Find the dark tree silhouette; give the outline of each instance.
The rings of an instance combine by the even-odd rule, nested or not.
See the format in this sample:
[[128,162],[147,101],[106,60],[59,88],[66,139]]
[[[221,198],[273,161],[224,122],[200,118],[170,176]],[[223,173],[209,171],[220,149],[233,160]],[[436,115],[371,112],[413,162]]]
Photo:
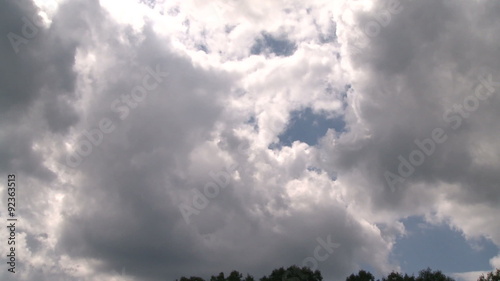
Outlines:
[[232,271],[228,277],[227,276],[226,281],[242,281],[243,275],[237,271]]
[[206,281],[203,278],[194,276],[189,277],[191,278],[181,277],[180,281]]
[[373,275],[371,273],[364,270],[361,270],[357,273],[359,274],[351,274],[348,278],[347,276],[346,281],[374,281],[375,279]]
[[486,278],[483,273],[478,279],[478,281],[500,281],[500,269],[496,269],[496,271],[494,272],[489,272],[486,276]]
[[247,275],[244,280],[245,281],[254,281],[254,277],[251,275],[247,274]]
[[310,268],[306,267],[301,268],[295,265],[294,265],[285,270],[283,267],[273,270],[269,276],[265,276],[260,279],[260,281],[322,281],[323,278],[319,270],[313,272]]
[[286,271],[283,267],[279,267],[281,268],[275,269],[272,272],[269,276],[264,276],[259,280],[262,281],[283,281],[283,277],[285,276]]
[[413,276],[409,276],[405,273],[403,276],[401,273],[397,272],[392,272],[386,277],[388,278],[382,278],[382,281],[415,281],[415,277]]
[[[310,268],[306,267],[299,268],[296,264],[285,269],[282,267],[273,270],[269,276],[264,276],[258,281],[322,281],[323,278],[319,270],[312,271]],[[417,277],[397,272],[392,272],[387,276],[382,278],[382,281],[455,281],[454,279],[444,274],[438,270],[434,271],[429,268],[420,271]],[[243,279],[243,275],[237,271],[232,271],[226,278],[223,272],[221,272],[216,276],[211,276],[210,281],[254,281],[254,277],[248,274]],[[374,277],[369,271],[361,270],[356,274],[352,274],[346,278],[346,281],[375,281]],[[500,268],[493,272],[489,272],[485,277],[483,273],[476,281],[500,281]],[[194,276],[188,277],[190,278],[182,277],[177,281],[205,281],[203,278]]]
[[223,272],[219,273],[219,275],[217,276],[211,276],[210,281],[254,281],[254,277],[248,274],[247,275],[243,280],[243,275],[237,271],[232,271],[229,275],[229,276],[225,278]]
[[418,281],[455,281],[454,279],[445,275],[440,271],[439,270],[435,271],[433,271],[429,268],[428,268],[424,270],[421,270],[415,280]]
[[215,276],[211,276],[210,281],[225,281],[224,273],[222,272],[221,271],[217,277]]

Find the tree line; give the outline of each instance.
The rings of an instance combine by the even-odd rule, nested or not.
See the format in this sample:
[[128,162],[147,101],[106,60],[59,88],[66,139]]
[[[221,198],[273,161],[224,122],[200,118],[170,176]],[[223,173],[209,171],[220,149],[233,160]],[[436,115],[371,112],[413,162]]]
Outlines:
[[[273,270],[269,276],[264,276],[258,280],[261,281],[322,281],[323,278],[319,270],[312,271],[310,268],[306,267],[299,268],[296,264],[285,269],[283,267]],[[433,271],[429,268],[419,271],[417,276],[399,273],[394,271],[381,279],[377,279],[377,281],[455,281],[455,279],[444,274],[438,270]],[[247,274],[244,277],[242,273],[234,270],[226,277],[222,271],[216,276],[214,275],[210,277],[209,281],[255,281],[254,276]],[[346,278],[346,281],[375,281],[375,277],[369,271],[361,270],[356,274],[352,274]],[[478,276],[477,281],[500,281],[500,268],[495,271],[490,272],[485,275]],[[179,281],[206,281],[205,279],[195,276],[188,277],[181,277]]]

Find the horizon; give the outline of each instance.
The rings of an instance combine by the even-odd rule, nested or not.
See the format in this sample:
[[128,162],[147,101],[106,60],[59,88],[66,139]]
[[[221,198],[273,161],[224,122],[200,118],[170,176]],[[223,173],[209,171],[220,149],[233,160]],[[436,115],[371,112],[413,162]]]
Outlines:
[[277,268],[298,265],[320,270],[325,281],[342,281],[363,268],[379,279],[393,271],[415,274],[428,267],[460,281],[476,281],[479,275],[500,268],[500,121],[499,0],[361,0],[263,1],[235,0],[0,0],[0,211],[4,225],[0,247],[3,254],[0,280],[13,281],[147,281],[174,280],[183,276],[206,276],[234,270],[261,278]]

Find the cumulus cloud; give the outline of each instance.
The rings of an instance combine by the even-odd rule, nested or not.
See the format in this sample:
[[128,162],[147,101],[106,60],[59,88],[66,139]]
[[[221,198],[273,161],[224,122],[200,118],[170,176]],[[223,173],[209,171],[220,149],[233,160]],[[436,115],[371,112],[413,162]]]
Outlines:
[[[499,23],[496,16],[500,6],[495,1],[321,1],[234,2],[230,1],[19,1],[2,0],[1,33],[5,35],[0,50],[5,63],[1,65],[0,94],[0,171],[3,178],[14,172],[19,178],[20,225],[17,238],[20,258],[16,280],[164,280],[192,274],[207,277],[220,271],[240,270],[259,277],[280,266],[303,265],[308,258],[315,259],[326,280],[341,279],[368,264],[378,275],[402,268],[390,255],[398,238],[405,235],[404,218],[422,215],[429,224],[445,222],[469,239],[483,237],[500,246],[500,229],[495,215],[499,210],[497,125],[500,84],[499,61],[496,57]],[[329,120],[341,118],[344,128],[331,127],[314,145],[296,140],[289,145],[274,146],[293,124],[294,113],[308,110]],[[329,239],[337,245],[322,262],[313,255],[319,242]],[[498,267],[498,257],[491,258],[491,267]],[[15,280],[3,270],[1,279]],[[0,214],[6,218],[4,196]],[[394,175],[388,182],[387,171]],[[0,184],[3,195],[7,186]]]

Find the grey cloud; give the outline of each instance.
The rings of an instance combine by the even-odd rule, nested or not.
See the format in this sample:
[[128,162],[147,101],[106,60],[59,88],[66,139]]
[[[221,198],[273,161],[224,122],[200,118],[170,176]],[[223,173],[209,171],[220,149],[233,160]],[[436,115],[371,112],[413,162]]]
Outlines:
[[[61,222],[56,231],[57,246],[47,251],[49,260],[67,255],[76,261],[80,258],[98,260],[102,264],[92,269],[99,274],[125,271],[138,280],[176,279],[183,275],[208,275],[236,269],[259,277],[277,267],[301,263],[313,254],[318,238],[330,236],[339,246],[319,267],[328,278],[341,279],[365,263],[381,271],[390,271],[395,265],[388,264],[392,244],[399,231],[389,219],[432,210],[439,204],[429,193],[411,190],[413,184],[424,183],[430,191],[443,182],[460,184],[460,192],[448,194],[449,199],[467,206],[475,204],[498,206],[498,168],[494,157],[485,164],[477,163],[477,155],[497,155],[498,100],[496,96],[485,102],[456,130],[451,130],[442,115],[454,104],[463,102],[478,83],[474,70],[484,66],[495,72],[500,62],[495,58],[498,21],[494,17],[500,6],[487,1],[485,9],[471,2],[423,1],[404,1],[404,9],[366,46],[366,52],[351,58],[358,72],[350,73],[352,79],[347,101],[346,130],[332,146],[328,134],[317,147],[285,147],[273,152],[253,146],[253,135],[243,135],[228,100],[243,75],[196,63],[176,46],[174,37],[157,34],[150,21],[139,31],[113,21],[97,1],[62,1],[49,28],[44,28],[15,55],[8,41],[0,45],[0,54],[10,54],[1,85],[5,121],[1,121],[0,172],[17,171],[27,178],[25,194],[31,193],[25,220],[35,221],[38,213],[54,202],[48,199],[51,192],[62,192]],[[399,155],[406,157],[416,147],[413,140],[428,138],[435,127],[447,128],[448,138],[394,193],[385,185],[384,171],[397,169]],[[193,188],[201,190],[211,179],[210,172],[224,171],[228,163],[234,163],[240,179],[234,176],[226,188],[186,225],[178,203],[191,200],[190,193]],[[85,139],[85,133],[94,130],[105,117],[116,127],[113,132],[103,133],[102,140],[73,172],[71,177],[57,175],[49,165],[56,158],[64,167],[69,153],[64,143]],[[125,118],[112,105],[125,106],[124,98],[156,67],[168,74],[139,102],[127,106]],[[298,45],[285,39],[266,34],[252,47],[255,54],[273,53],[291,60]],[[37,11],[33,4],[9,4],[3,10],[5,23],[0,30],[4,33],[19,30],[22,16]],[[36,253],[46,250],[50,236],[41,237],[42,230],[26,229],[28,248]],[[69,273],[60,268],[49,273],[29,272],[27,280],[61,280],[69,278]],[[87,54],[97,58],[88,72],[74,72],[78,53],[84,61]],[[310,188],[319,199],[297,188],[306,195],[289,195],[291,183]],[[372,19],[372,14],[358,14],[357,19],[361,25]],[[249,150],[238,152],[239,144],[249,144]],[[358,132],[366,132],[367,138],[351,137]],[[472,14],[482,19],[471,24]],[[383,7],[385,1],[375,1],[376,7]],[[47,147],[35,150],[34,143]],[[338,175],[334,181],[327,175]]]
[[[494,139],[492,132],[498,126],[486,121],[498,119],[498,98],[495,94],[486,102],[481,101],[477,110],[470,113],[471,117],[463,121],[459,129],[453,130],[442,115],[456,104],[461,104],[468,95],[474,94],[474,89],[479,83],[477,69],[491,69],[493,77],[498,77],[499,61],[494,54],[498,48],[494,42],[499,41],[495,31],[499,28],[498,21],[491,18],[491,13],[478,4],[464,1],[451,3],[446,1],[401,1],[403,8],[402,12],[394,16],[389,24],[381,29],[380,34],[370,39],[365,52],[352,57],[354,63],[365,75],[363,81],[353,83],[354,94],[364,97],[358,108],[371,136],[358,151],[344,150],[340,145],[333,156],[328,157],[340,169],[348,173],[348,169],[361,169],[374,184],[371,193],[373,199],[372,208],[405,208],[397,203],[407,188],[415,183],[425,183],[429,189],[440,182],[459,184],[463,187],[462,199],[472,203],[497,204],[498,190],[493,182],[497,180],[490,171],[493,167],[481,167],[473,163],[473,152],[475,143]],[[411,151],[417,148],[414,141],[430,137],[434,128],[444,128],[449,140],[437,147],[435,152],[399,187],[397,194],[391,194],[383,177],[384,171],[397,171],[399,154],[407,159]],[[367,13],[357,16],[361,27],[376,15]],[[387,1],[377,1],[373,11],[381,10]],[[465,13],[475,16],[465,18],[461,16]],[[492,126],[484,126],[485,121]],[[424,199],[414,198],[418,202]],[[495,152],[499,147],[493,146]],[[496,6],[489,1],[488,5]]]

